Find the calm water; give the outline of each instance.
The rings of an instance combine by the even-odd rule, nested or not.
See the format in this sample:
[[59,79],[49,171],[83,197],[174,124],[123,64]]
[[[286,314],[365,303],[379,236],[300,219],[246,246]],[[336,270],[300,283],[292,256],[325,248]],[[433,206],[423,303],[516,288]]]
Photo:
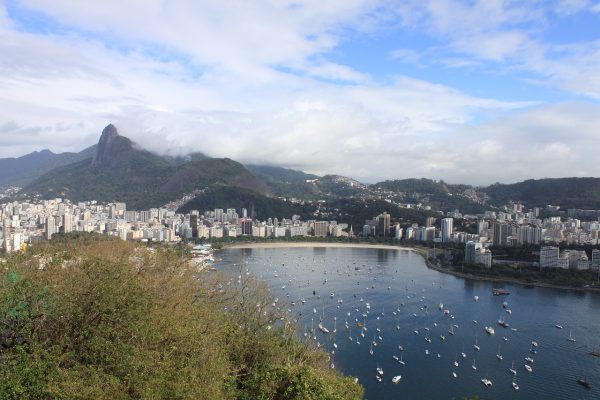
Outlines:
[[[334,365],[345,374],[356,376],[366,389],[365,399],[460,399],[476,395],[483,399],[600,399],[600,359],[586,354],[592,350],[600,350],[600,295],[542,288],[529,288],[508,284],[503,286],[512,293],[508,296],[491,296],[492,283],[465,280],[428,269],[420,255],[408,251],[346,248],[280,248],[276,249],[227,249],[218,254],[222,259],[215,267],[236,272],[243,265],[254,275],[267,281],[280,306],[299,317],[299,337],[305,340],[304,330],[310,331],[312,318],[317,342],[331,353]],[[589,391],[575,382],[583,376],[595,386]],[[513,361],[519,391],[514,391],[511,384],[513,377],[509,370]],[[337,333],[325,334],[315,329],[321,317],[326,328]],[[525,357],[533,357],[532,372],[524,370]],[[382,383],[375,380],[377,366],[384,370]],[[494,327],[496,333],[492,337],[483,330],[485,325]],[[530,354],[532,341],[538,341],[537,354]],[[480,380],[487,377],[494,384],[487,389]],[[503,316],[510,328],[500,327],[497,322]],[[390,382],[395,374],[402,376],[400,384]],[[437,307],[441,301],[450,314],[446,314]],[[357,326],[356,320],[366,324],[366,332]],[[571,330],[576,342],[567,341]],[[482,350],[476,351],[473,346],[476,340]],[[404,366],[394,359],[394,355],[402,359]],[[377,343],[370,355],[372,341]],[[372,307],[367,313],[366,302]],[[454,368],[455,359],[460,365]],[[501,362],[497,354],[504,356]]]

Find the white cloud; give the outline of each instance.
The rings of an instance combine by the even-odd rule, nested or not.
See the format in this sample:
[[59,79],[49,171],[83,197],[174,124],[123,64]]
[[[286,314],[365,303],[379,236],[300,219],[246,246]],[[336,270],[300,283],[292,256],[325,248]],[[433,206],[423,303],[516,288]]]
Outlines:
[[[292,6],[281,3],[232,2],[182,2],[166,7],[164,2],[67,2],[28,0],[24,3],[51,15],[63,23],[78,28],[61,35],[27,33],[13,24],[0,5],[0,156],[16,155],[48,147],[56,151],[80,150],[96,141],[102,128],[110,121],[143,147],[160,153],[179,154],[195,151],[255,163],[266,163],[301,169],[321,174],[336,173],[368,180],[425,176],[457,182],[485,183],[570,174],[574,157],[595,157],[594,135],[600,130],[599,106],[582,104],[536,105],[530,102],[511,102],[468,95],[454,88],[400,75],[382,82],[347,65],[328,60],[324,54],[342,43],[344,29],[377,31],[377,21],[390,17],[373,1],[302,2]],[[527,68],[560,77],[562,85],[594,95],[600,92],[600,84],[576,69],[583,64],[591,76],[599,54],[587,46],[564,50],[580,61],[570,66],[548,59],[544,51],[518,24],[540,16],[535,4],[517,8],[516,3],[476,2],[473,8],[460,3],[438,1],[402,14],[404,25],[418,24],[425,15],[429,31],[448,37],[457,57],[444,57],[441,62],[473,66],[485,61],[503,62],[521,57]],[[423,59],[422,54],[400,50],[392,54],[409,62]],[[160,45],[170,50],[171,57],[156,57],[152,50]],[[577,165],[577,173],[598,174],[598,167]]]

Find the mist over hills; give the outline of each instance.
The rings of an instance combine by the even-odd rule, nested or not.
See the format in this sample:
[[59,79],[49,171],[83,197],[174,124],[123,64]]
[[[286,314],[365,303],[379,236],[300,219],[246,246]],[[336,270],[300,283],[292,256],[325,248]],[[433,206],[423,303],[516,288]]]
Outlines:
[[199,152],[177,157],[161,156],[145,150],[128,138],[120,135],[115,125],[109,124],[102,132],[98,144],[77,153],[55,154],[48,150],[31,153],[21,157],[0,159],[0,186],[14,185],[23,187],[20,196],[38,194],[43,198],[66,197],[74,201],[95,200],[103,202],[125,201],[130,209],[144,209],[161,206],[197,190],[204,190],[185,210],[193,205],[207,207],[219,202],[237,208],[236,204],[251,205],[261,214],[270,212],[283,213],[287,211],[304,215],[308,212],[307,208],[282,201],[279,197],[308,201],[321,200],[354,199],[360,201],[383,199],[401,203],[424,202],[434,210],[448,211],[457,209],[464,213],[479,213],[491,206],[500,206],[510,201],[519,201],[530,207],[552,204],[567,208],[600,208],[600,178],[564,178],[531,180],[510,184],[496,184],[485,187],[446,183],[440,180],[410,178],[385,181],[367,185],[347,177],[336,175],[319,176],[296,170],[269,165],[245,165],[227,158],[211,158]]

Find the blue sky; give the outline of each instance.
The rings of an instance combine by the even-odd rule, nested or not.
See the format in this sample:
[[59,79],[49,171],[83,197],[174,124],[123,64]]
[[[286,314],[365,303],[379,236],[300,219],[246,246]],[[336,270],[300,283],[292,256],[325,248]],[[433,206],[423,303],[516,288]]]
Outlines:
[[121,132],[152,152],[176,154],[199,150],[216,157],[230,157],[244,162],[278,165],[321,174],[336,173],[372,182],[382,179],[423,177],[475,184],[516,181],[530,178],[600,175],[600,168],[592,162],[600,148],[600,31],[600,0],[513,1],[405,0],[401,1],[349,0],[276,2],[132,0],[128,1],[78,2],[54,0],[0,0],[0,157],[17,156],[46,147],[58,151],[77,151],[96,142],[102,127],[112,120]]

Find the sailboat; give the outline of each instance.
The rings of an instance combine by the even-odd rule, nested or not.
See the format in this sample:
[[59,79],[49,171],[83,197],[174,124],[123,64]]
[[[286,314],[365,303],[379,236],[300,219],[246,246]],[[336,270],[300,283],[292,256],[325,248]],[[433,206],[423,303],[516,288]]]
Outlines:
[[475,359],[473,359],[473,363],[471,367],[472,367],[473,370],[476,370],[477,369],[475,361]]
[[448,332],[449,334],[454,336],[455,335],[454,328],[454,327],[451,323],[450,330]]
[[399,361],[398,361],[401,365],[405,365],[405,362],[403,360],[403,352],[401,352],[401,356]]
[[457,378],[457,373],[456,373],[454,368],[453,367],[452,376],[455,378]]
[[370,351],[369,352],[371,356],[374,354],[373,349],[373,343],[371,343]]
[[572,335],[572,330],[570,330],[569,338],[567,340],[571,342],[575,342],[576,340]]
[[514,359],[511,366],[511,369],[510,367],[509,372],[513,374],[514,375],[518,374],[517,373],[516,369],[514,369]]
[[476,333],[476,337],[475,344],[473,346],[475,350],[480,351],[480,346],[478,344],[478,337]]
[[498,359],[498,360],[502,361],[503,360],[503,356],[500,353],[500,346],[499,344],[498,349],[496,356]]

